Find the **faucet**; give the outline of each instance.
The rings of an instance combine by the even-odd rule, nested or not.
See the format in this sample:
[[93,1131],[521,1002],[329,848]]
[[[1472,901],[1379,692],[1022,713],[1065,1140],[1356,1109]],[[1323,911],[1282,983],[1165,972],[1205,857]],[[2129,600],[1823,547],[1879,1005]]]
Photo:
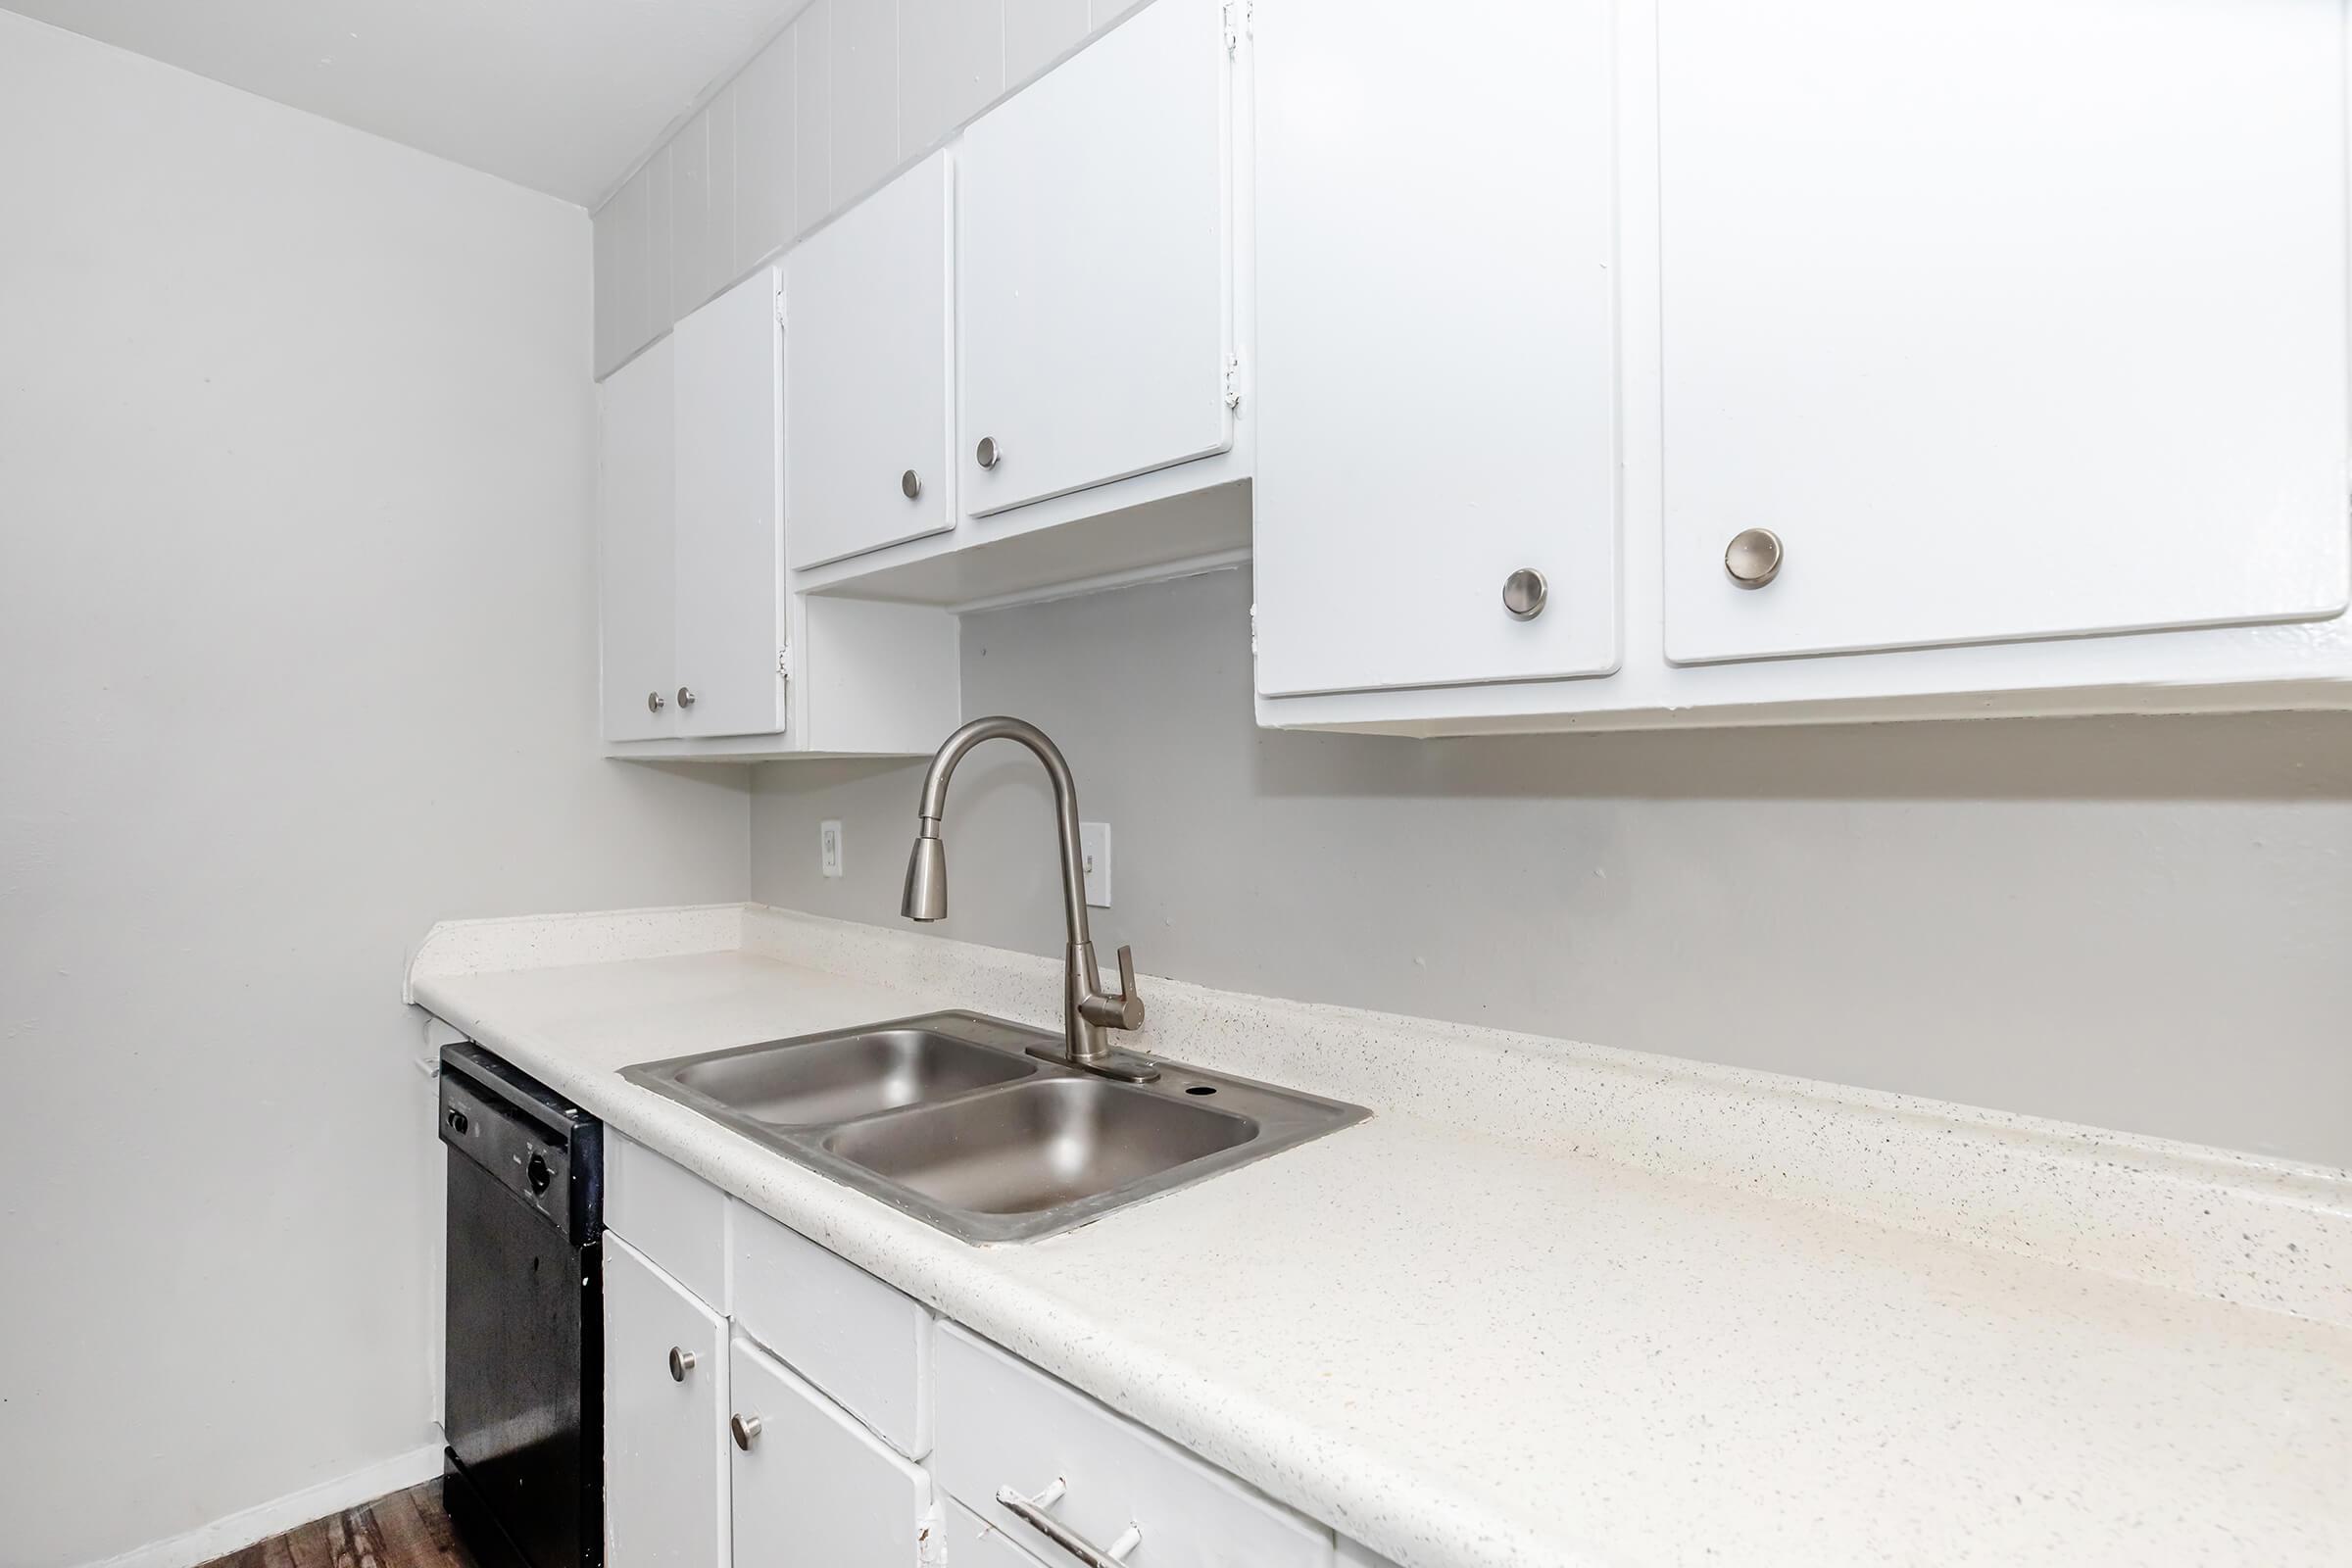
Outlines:
[[1144,1021],[1145,1005],[1137,990],[1131,947],[1118,949],[1119,993],[1104,993],[1089,930],[1075,787],[1065,759],[1054,742],[1033,724],[1010,716],[991,716],[967,722],[945,741],[927,769],[918,804],[918,833],[910,855],[902,902],[903,916],[918,922],[938,921],[946,914],[946,863],[941,831],[950,777],[964,755],[981,742],[998,738],[1013,740],[1028,748],[1045,766],[1054,787],[1058,823],[1067,942],[1064,982],[1064,1040],[1060,1054],[1033,1046],[1031,1054],[1121,1081],[1148,1082],[1159,1077],[1159,1069],[1147,1059],[1109,1047],[1108,1030],[1135,1031]]

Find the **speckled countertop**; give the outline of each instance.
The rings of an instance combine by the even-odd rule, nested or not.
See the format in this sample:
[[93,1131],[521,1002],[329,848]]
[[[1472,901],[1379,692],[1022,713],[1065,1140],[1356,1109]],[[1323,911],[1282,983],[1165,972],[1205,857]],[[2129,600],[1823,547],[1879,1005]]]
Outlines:
[[606,1120],[939,1309],[1408,1568],[1696,1563],[2352,1564],[2352,1178],[2333,1172],[1574,1045],[1152,983],[1149,1050],[1371,1104],[1374,1120],[1040,1244],[973,1249],[618,1079],[627,1063],[958,1005],[1052,1025],[1056,966],[1024,956],[766,910],[734,906],[437,926],[412,965],[411,999],[575,1098]]

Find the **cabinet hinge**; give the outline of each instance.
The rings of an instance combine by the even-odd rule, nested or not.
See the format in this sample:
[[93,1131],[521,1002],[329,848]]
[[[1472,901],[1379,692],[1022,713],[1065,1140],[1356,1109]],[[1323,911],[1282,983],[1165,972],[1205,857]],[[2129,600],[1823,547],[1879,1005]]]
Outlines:
[[780,679],[789,679],[792,673],[790,650],[787,646],[779,648],[777,656],[777,674]]
[[773,297],[774,319],[779,330],[787,329],[787,315],[786,300],[783,288],[779,284]]
[[1225,0],[1222,11],[1225,46],[1229,55],[1237,53],[1242,31],[1246,25],[1249,12],[1248,0]]
[[1242,403],[1240,369],[1241,364],[1238,355],[1228,354],[1226,361],[1223,378],[1223,393],[1225,403],[1229,410],[1238,410]]
[[1253,658],[1258,652],[1258,609],[1253,603],[1249,609],[1249,624],[1250,650]]

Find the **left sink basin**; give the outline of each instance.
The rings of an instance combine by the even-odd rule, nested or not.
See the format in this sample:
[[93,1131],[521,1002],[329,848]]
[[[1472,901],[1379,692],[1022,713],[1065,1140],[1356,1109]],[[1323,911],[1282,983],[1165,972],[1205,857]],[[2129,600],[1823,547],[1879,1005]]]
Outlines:
[[1033,1075],[1037,1063],[929,1028],[908,1026],[881,1028],[838,1038],[762,1043],[698,1058],[672,1068],[668,1080],[734,1113],[771,1127],[800,1128],[835,1124],[884,1111],[938,1102]]

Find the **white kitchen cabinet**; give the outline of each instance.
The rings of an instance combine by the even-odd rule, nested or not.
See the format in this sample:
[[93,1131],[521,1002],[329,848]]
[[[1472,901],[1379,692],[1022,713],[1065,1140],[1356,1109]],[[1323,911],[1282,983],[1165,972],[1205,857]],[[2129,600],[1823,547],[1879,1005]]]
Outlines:
[[[930,752],[960,719],[959,646],[955,616],[926,606],[811,598],[787,588],[783,512],[785,338],[778,320],[779,270],[767,268],[678,323],[676,331],[605,383],[606,441],[603,714],[613,756],[644,758],[917,754]],[[660,509],[662,460],[668,461],[669,510]]]
[[[2125,0],[1805,0],[1763,8],[1731,0],[1659,0],[1667,656],[1686,662],[2324,616],[2343,611],[2352,570],[2347,480],[2344,51],[2342,5]],[[1775,531],[1786,563],[1768,588],[1744,591],[1724,568],[1727,542],[1748,527]]]
[[726,1454],[728,1342],[724,1321],[617,1236],[608,1233],[603,1244],[605,1274],[606,1559],[610,1568],[727,1568],[729,1470]]
[[740,1337],[733,1344],[730,1375],[733,1553],[738,1568],[914,1568],[940,1560],[925,1539],[939,1528],[926,1472],[898,1455],[794,1373]]
[[790,254],[785,265],[787,342],[786,518],[791,565],[799,569],[949,529],[956,523],[951,369],[953,165],[944,151],[905,173]]
[[778,660],[785,645],[780,467],[783,337],[777,318],[778,276],[765,269],[679,322],[674,333],[675,396],[678,734],[689,736],[765,735],[784,728],[786,693]]
[[[1255,20],[1261,91],[1256,469],[1257,715],[1263,725],[1432,735],[1993,715],[2352,707],[2345,6],[2183,0],[1803,1],[1763,11],[1725,0],[1619,0],[1613,24],[1558,47],[1576,12],[1525,7],[1482,28],[1481,56],[1521,91],[1431,65],[1410,97],[1368,84],[1398,78],[1362,10],[1292,0]],[[1496,375],[1495,319],[1552,319],[1593,270],[1612,277],[1613,349],[1553,356],[1559,382],[1614,353],[1614,406],[1575,416],[1587,437],[1614,422],[1615,667],[1526,634],[1542,632],[1581,583],[1532,557],[1486,554],[1554,497],[1512,473],[1525,410],[1564,391]],[[1612,220],[1608,249],[1592,266],[1514,270],[1515,244],[1448,282],[1488,301],[1384,273],[1390,254],[1441,248],[1423,229],[1476,224],[1488,171],[1518,163],[1528,245],[1544,232],[1545,197],[1583,192],[1578,220]],[[1546,59],[1559,80],[1540,172],[1495,98],[1534,93],[1507,63]],[[1494,616],[1503,573],[1523,564],[1545,571],[1544,613],[1514,627]],[[1364,344],[1339,327],[1357,270],[1403,303],[1402,321],[1365,316]],[[1778,540],[1777,574],[1734,578],[1726,554],[1740,535]],[[1413,368],[1387,387],[1395,417],[1348,415],[1350,388],[1379,385],[1384,355]],[[1386,478],[1425,520],[1417,537],[1386,530],[1381,490],[1352,469]],[[1609,99],[1606,195],[1577,171],[1604,127],[1578,108]],[[1346,247],[1348,194],[1390,196],[1361,244]],[[1478,623],[1449,620],[1474,587],[1488,596]],[[1484,127],[1481,152],[1452,144],[1449,126]]]
[[1039,1370],[956,1327],[942,1325],[935,1347],[937,1437],[931,1466],[943,1492],[1014,1539],[1054,1556],[1043,1533],[998,1497],[1005,1488],[1049,1513],[1056,1525],[1108,1551],[1131,1527],[1141,1532],[1155,1568],[1220,1568],[1245,1562],[1254,1568],[1328,1568],[1334,1558],[1332,1533],[1244,1488],[1228,1476]]
[[602,613],[601,637],[603,732],[608,742],[665,738],[675,733],[674,675],[675,576],[675,467],[672,347],[666,338],[607,378],[600,389],[598,506]]
[[1220,0],[1159,0],[967,127],[958,156],[958,490],[963,513],[974,517],[1223,451],[1234,439],[1227,390],[1233,345],[1231,60]]
[[1341,1568],[1396,1568],[1394,1563],[1356,1543],[1342,1537],[1338,1542],[1337,1560]]
[[[1283,0],[1254,18],[1258,94],[1256,187],[1259,437],[1254,503],[1258,690],[1268,695],[1605,674],[1619,663],[1618,468],[1612,22],[1611,0],[1567,0],[1545,7],[1470,8],[1446,18],[1445,48],[1432,50],[1425,8],[1404,0]],[[1506,607],[1504,583],[1519,571],[1541,580],[1541,599]]]

